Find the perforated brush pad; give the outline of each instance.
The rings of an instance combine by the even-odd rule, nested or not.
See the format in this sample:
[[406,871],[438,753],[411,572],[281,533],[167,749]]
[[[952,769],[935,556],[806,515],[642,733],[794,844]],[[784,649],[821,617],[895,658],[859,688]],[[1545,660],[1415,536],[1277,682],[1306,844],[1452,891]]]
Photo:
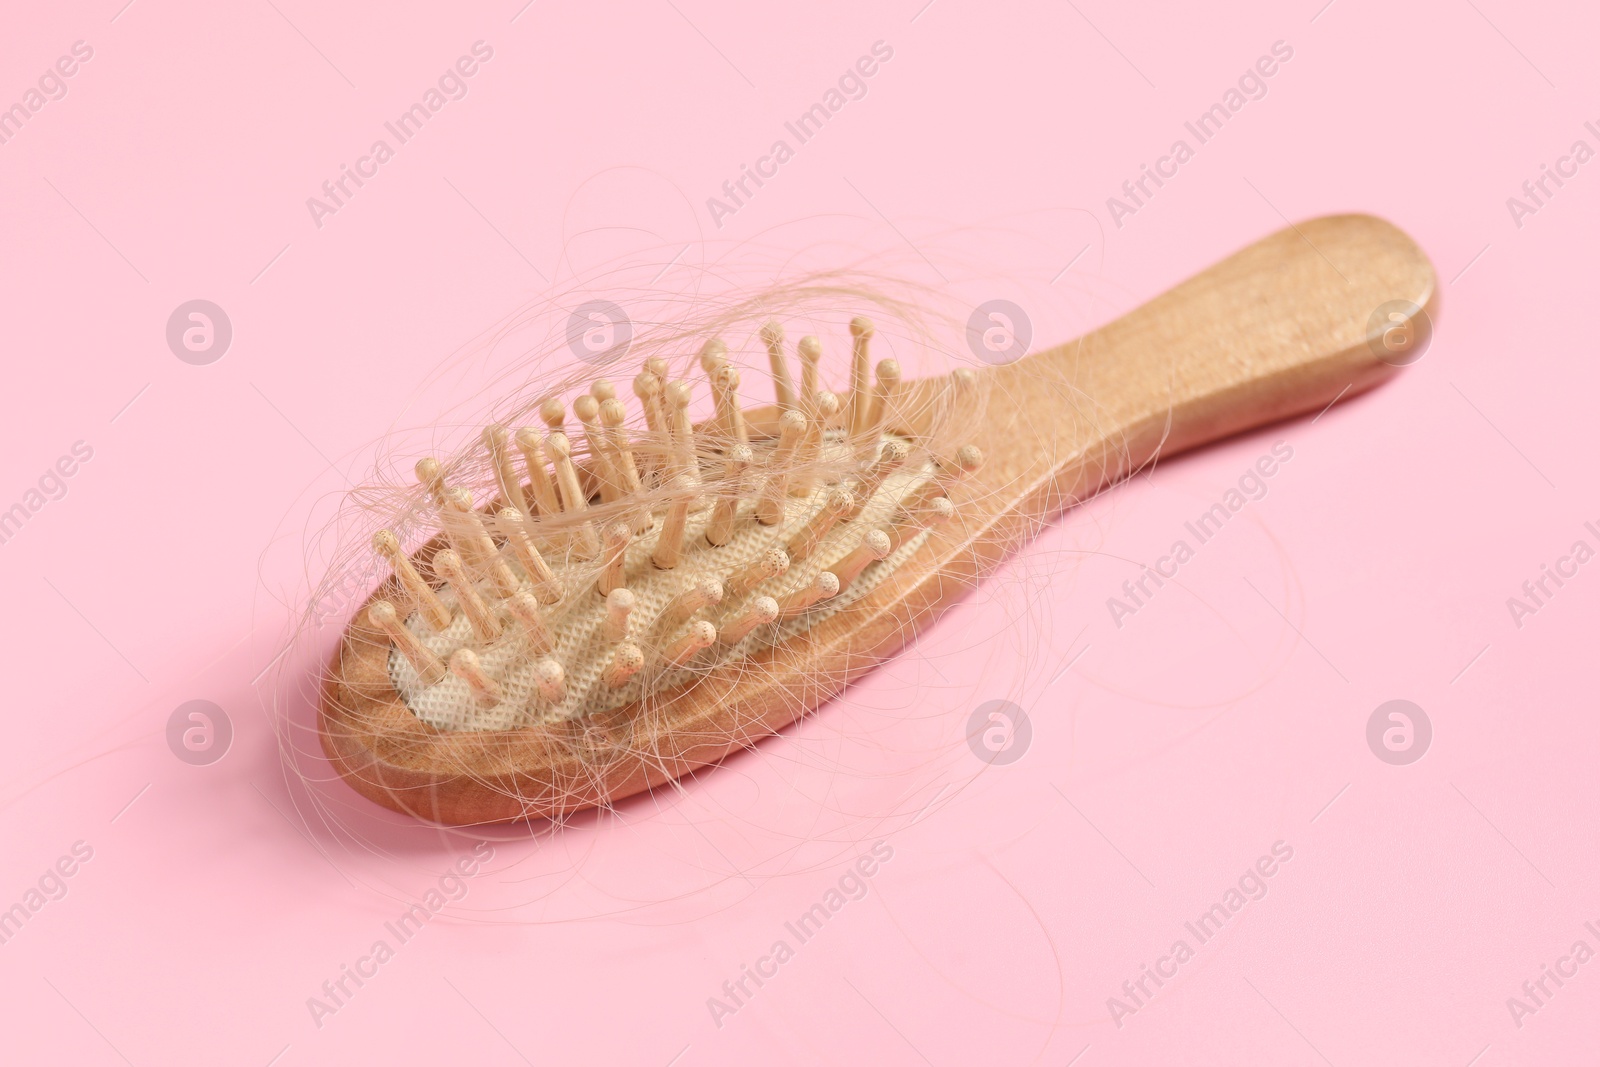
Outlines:
[[[486,645],[477,639],[448,586],[438,593],[454,617],[449,627],[436,634],[415,614],[406,624],[420,641],[445,661],[461,647],[476,651],[485,672],[500,684],[504,699],[492,708],[480,703],[462,678],[450,673],[435,686],[425,685],[409,660],[391,648],[387,670],[396,689],[419,720],[446,731],[488,731],[533,726],[578,718],[625,705],[653,692],[675,688],[721,663],[745,658],[812,627],[865,595],[927,539],[926,530],[909,537],[885,559],[872,563],[839,594],[798,615],[756,628],[736,645],[715,644],[678,669],[664,670],[648,662],[654,652],[696,619],[718,624],[739,614],[755,597],[783,595],[807,587],[859,543],[863,532],[886,524],[909,494],[933,475],[932,465],[907,465],[889,476],[855,520],[835,525],[809,557],[794,562],[785,573],[715,607],[703,608],[668,632],[653,632],[650,627],[674,596],[704,577],[726,579],[770,549],[785,544],[821,506],[829,485],[821,484],[807,496],[789,496],[782,523],[764,527],[754,519],[754,501],[741,503],[735,535],[723,547],[711,547],[702,536],[712,512],[709,506],[689,516],[683,559],[671,570],[658,569],[650,558],[661,524],[630,542],[625,555],[625,585],[637,598],[629,634],[646,652],[647,665],[620,688],[608,688],[603,677],[616,643],[605,636],[606,600],[594,587],[595,562],[563,561],[552,553],[546,557],[568,594],[543,614],[556,646],[550,655],[564,666],[566,698],[557,705],[540,697],[534,679],[535,662],[514,625],[507,624],[505,637]],[[521,568],[509,561],[524,589],[533,590]],[[491,603],[496,602],[486,580],[477,589]],[[843,450],[844,444],[831,434],[828,448]]]

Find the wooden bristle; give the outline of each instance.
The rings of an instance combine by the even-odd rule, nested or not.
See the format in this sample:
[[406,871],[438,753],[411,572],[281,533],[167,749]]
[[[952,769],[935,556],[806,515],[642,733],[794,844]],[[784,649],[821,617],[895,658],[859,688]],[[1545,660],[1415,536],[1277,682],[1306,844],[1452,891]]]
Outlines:
[[973,444],[967,444],[958,449],[952,464],[940,464],[942,476],[949,481],[959,480],[971,475],[981,468],[984,458],[981,449]]
[[372,603],[368,609],[368,615],[373,624],[387,635],[396,648],[405,656],[425,684],[430,686],[438,684],[445,677],[446,669],[444,663],[438,656],[420,642],[414,633],[404,625],[394,605],[390,601],[380,600]]
[[860,449],[864,454],[870,454],[871,450],[886,428],[892,428],[899,418],[897,411],[901,389],[901,371],[898,362],[893,359],[886,359],[879,362],[876,369],[876,385],[866,432],[862,436],[859,443]]
[[907,513],[916,512],[934,499],[945,496],[955,485],[981,468],[983,461],[983,454],[977,446],[970,444],[960,447],[951,461],[936,460],[937,473],[935,478],[923,484],[902,503],[902,510]]
[[670,441],[663,397],[664,381],[647,369],[634,378],[633,389],[644,413],[649,439],[640,450],[643,465],[645,485],[655,486],[660,484],[663,471],[667,469],[670,450]]
[[563,595],[560,583],[533,543],[527,532],[523,513],[507,508],[500,511],[497,516],[500,530],[533,586],[538,600],[546,604],[552,604],[561,600]]
[[753,459],[753,452],[747,444],[738,444],[729,450],[725,466],[724,481],[705,530],[705,538],[710,545],[719,547],[725,544],[732,538],[737,522],[737,509],[747,488],[746,482]]
[[870,530],[863,538],[860,544],[835,563],[829,570],[838,578],[842,588],[852,584],[863,570],[872,563],[886,558],[891,552],[893,543],[888,533],[882,530]]
[[609,641],[620,641],[628,635],[630,626],[630,618],[637,604],[637,598],[632,592],[624,588],[619,588],[612,591],[606,598],[606,616],[602,630]]
[[780,439],[769,459],[769,471],[758,501],[756,512],[759,523],[769,526],[781,522],[784,516],[784,506],[790,470],[807,427],[807,419],[797,411],[784,412],[779,421]]
[[551,432],[564,432],[565,409],[561,401],[555,397],[551,397],[543,401],[540,407],[540,416]]
[[724,582],[728,597],[737,598],[762,583],[775,578],[785,573],[791,564],[790,556],[781,548],[770,548]]
[[783,412],[797,409],[797,397],[783,348],[784,332],[780,323],[771,319],[760,329],[760,336],[767,349],[776,402]]
[[798,350],[801,361],[801,390],[799,409],[807,419],[805,433],[793,458],[794,471],[788,482],[788,491],[791,495],[806,496],[814,489],[816,478],[813,468],[815,459],[819,455],[826,428],[826,419],[837,412],[837,397],[832,400],[833,410],[825,416],[822,411],[823,397],[832,395],[821,391],[819,364],[822,349],[820,339],[810,334],[799,341]]
[[446,489],[441,467],[437,460],[431,457],[426,457],[416,462],[415,471],[418,482],[424,486],[436,504],[442,506]]
[[845,407],[846,423],[850,440],[858,445],[870,431],[871,411],[869,346],[875,331],[872,323],[868,318],[857,316],[850,321],[849,328],[852,338],[852,357],[849,395]]
[[[605,429],[606,445],[611,458],[613,473],[620,478],[619,487],[625,497],[632,498],[642,490],[642,482],[624,425],[626,412],[620,400],[612,398],[600,403],[600,416]],[[647,507],[639,507],[631,521],[634,534],[642,534],[650,529],[653,520]]]
[[796,459],[796,469],[790,481],[789,494],[797,496],[805,496],[813,492],[820,475],[818,467],[822,454],[827,426],[840,410],[839,398],[832,392],[822,391],[816,394],[810,421]]
[[724,624],[718,632],[718,642],[725,644],[735,644],[742,640],[758,627],[769,624],[777,619],[780,612],[780,606],[777,600],[768,596],[760,596],[751,601],[742,612]]
[[727,346],[720,338],[714,338],[709,340],[703,345],[699,354],[699,360],[702,370],[710,377],[718,367],[725,365],[726,361]]
[[560,663],[552,658],[543,658],[536,663],[534,669],[534,682],[540,697],[553,704],[561,704],[566,698],[565,672]]
[[447,549],[434,553],[433,568],[452,588],[476,636],[483,641],[495,640],[502,635],[502,628],[466,573],[461,560],[456,552]]
[[800,614],[817,604],[836,595],[841,587],[840,579],[830,571],[822,571],[816,575],[810,585],[791,592],[779,600],[780,617],[787,618]]
[[630,641],[622,641],[617,646],[605,671],[605,683],[608,688],[617,689],[624,685],[645,665],[645,655],[638,645]]
[[812,554],[827,534],[842,519],[855,503],[855,497],[847,490],[836,488],[827,491],[820,507],[805,525],[791,537],[786,546],[788,554],[792,560],[803,560]]
[[528,646],[536,655],[547,655],[554,647],[554,640],[545,622],[534,597],[526,591],[522,591],[507,600],[507,609],[516,621]]
[[468,490],[458,487],[447,492],[447,505],[455,514],[455,521],[460,525],[473,549],[472,554],[474,563],[490,580],[497,594],[503,598],[516,591],[519,583],[515,576],[500,557],[493,539],[487,530],[481,516],[473,508],[473,498]]
[[520,480],[516,473],[510,446],[510,433],[500,424],[492,424],[483,431],[483,439],[490,456],[502,500],[506,505],[525,512],[527,508]]
[[613,469],[608,450],[605,446],[604,433],[599,421],[599,404],[591,395],[585,394],[574,399],[571,410],[582,426],[592,463],[594,474],[599,486],[602,502],[613,503],[620,495],[617,473]]
[[910,453],[910,448],[901,441],[887,441],[880,447],[878,460],[859,475],[854,488],[855,500],[850,510],[844,517],[844,521],[851,521],[858,517],[889,476],[906,463]]
[[693,427],[689,411],[692,395],[690,384],[682,380],[672,382],[666,389],[666,404],[674,471],[691,479],[698,476],[698,468]]
[[472,499],[469,491],[460,487],[444,491],[440,504],[439,515],[442,528],[450,545],[468,565],[478,565],[484,558],[483,546],[467,518],[472,512]]
[[426,623],[436,632],[442,631],[449,626],[452,616],[429,584],[419,573],[404,552],[396,535],[391,530],[380,530],[373,535],[372,543],[375,550],[390,562],[399,585],[416,605]]
[[552,516],[560,513],[559,497],[546,464],[543,435],[531,427],[523,427],[516,432],[515,441],[524,458],[524,465],[533,499],[532,502],[541,515]]
[[951,461],[935,460],[938,473],[936,479],[939,485],[947,492],[955,486],[980,470],[984,462],[984,456],[980,448],[972,443],[959,448]]
[[911,517],[920,524],[923,528],[927,528],[948,522],[955,517],[955,508],[953,504],[948,498],[940,497],[930,501],[926,507]]
[[476,701],[483,706],[496,706],[504,699],[501,686],[484,672],[478,655],[470,649],[462,648],[452,654],[449,665],[451,671],[467,683]]
[[484,525],[480,516],[473,508],[472,495],[465,489],[459,487],[446,492],[447,508],[453,515],[453,522],[460,529],[464,543],[471,551],[460,553],[487,575],[498,596],[505,597],[515,592],[519,584],[514,574],[499,556],[494,542]]
[[615,387],[609,380],[599,379],[592,383],[590,392],[594,399],[602,405],[611,400],[615,399],[617,395]]
[[607,527],[604,536],[603,565],[596,587],[601,596],[609,596],[612,592],[625,586],[624,567],[627,549],[633,536],[628,524],[614,523]]
[[688,512],[693,499],[693,487],[687,475],[681,473],[675,476],[671,484],[672,494],[651,558],[654,564],[660,569],[673,569],[681,559],[684,543]]
[[721,603],[724,597],[724,584],[715,578],[707,577],[698,580],[682,591],[667,604],[653,628],[658,632],[674,632],[696,612],[707,607],[713,607]]
[[738,369],[730,365],[720,365],[711,372],[710,378],[717,415],[717,425],[720,436],[736,444],[748,444],[748,432],[739,402],[738,391],[741,379]]
[[661,665],[663,669],[672,669],[682,666],[703,650],[715,643],[717,635],[716,629],[711,623],[704,621],[694,622],[663,649],[661,655]]
[[[568,514],[580,515],[587,510],[587,500],[583,492],[577,471],[571,459],[570,444],[565,434],[558,431],[550,434],[546,442],[555,470],[563,511]],[[598,537],[591,523],[584,521],[576,529],[574,536],[574,551],[581,559],[592,559],[599,550]]]
[[801,339],[797,348],[801,363],[801,384],[798,407],[809,417],[814,414],[814,407],[819,387],[819,363],[821,355],[821,343],[819,337],[807,335]]

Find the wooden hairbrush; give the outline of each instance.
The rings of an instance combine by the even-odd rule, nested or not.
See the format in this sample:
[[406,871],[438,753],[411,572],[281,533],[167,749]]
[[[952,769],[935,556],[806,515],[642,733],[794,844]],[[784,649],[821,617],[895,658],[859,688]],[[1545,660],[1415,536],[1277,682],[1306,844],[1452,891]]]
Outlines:
[[543,426],[489,427],[474,454],[448,467],[422,460],[416,497],[425,530],[409,551],[390,529],[373,537],[392,574],[353,618],[322,681],[319,726],[324,748],[350,786],[378,803],[432,822],[461,825],[555,816],[619,800],[703,767],[787,725],[899,650],[1052,517],[1155,459],[1324,406],[1370,387],[1422,353],[1437,293],[1427,256],[1397,228],[1369,216],[1336,216],[1309,221],[1266,237],[1089,336],[1008,364],[904,382],[893,359],[870,368],[871,323],[852,319],[849,387],[834,395],[820,381],[820,341],[798,343],[798,376],[778,325],[762,330],[777,405],[741,410],[738,369],[716,339],[699,351],[715,414],[692,422],[693,388],[650,359],[633,383],[634,415],[605,380],[569,404],[547,397],[539,411]]

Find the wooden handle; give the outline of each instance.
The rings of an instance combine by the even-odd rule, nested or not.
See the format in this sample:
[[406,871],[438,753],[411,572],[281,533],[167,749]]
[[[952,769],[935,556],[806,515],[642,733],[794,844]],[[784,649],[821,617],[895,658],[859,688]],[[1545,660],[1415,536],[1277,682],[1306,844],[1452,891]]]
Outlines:
[[[1298,414],[1320,410],[1342,394],[1351,396],[1376,384],[1422,353],[1437,292],[1432,265],[1418,246],[1394,225],[1366,215],[1317,218],[1282,230],[1236,253],[1102,329],[1066,344],[991,371],[985,430],[1029,435],[1043,455],[1028,459],[1006,448],[1018,470],[987,475],[1019,474],[1042,458],[1068,483],[1059,487],[1072,497],[1125,475],[1160,454],[1171,454]],[[1108,464],[1095,478],[1084,478],[1084,461]]]

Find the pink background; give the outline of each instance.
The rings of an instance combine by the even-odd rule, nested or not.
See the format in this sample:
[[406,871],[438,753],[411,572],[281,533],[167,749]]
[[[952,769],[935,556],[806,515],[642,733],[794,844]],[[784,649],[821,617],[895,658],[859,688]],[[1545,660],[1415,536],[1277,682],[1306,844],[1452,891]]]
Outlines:
[[[0,951],[1,1047],[7,1063],[615,1063],[1494,1064],[1574,1062],[1599,1052],[1600,963],[1590,962],[1519,1026],[1505,1003],[1600,921],[1592,638],[1600,621],[1600,564],[1590,564],[1519,629],[1505,602],[1600,519],[1593,445],[1593,263],[1600,163],[1586,166],[1519,228],[1505,202],[1600,119],[1594,17],[1571,6],[1354,0],[1182,5],[807,2],[778,12],[711,0],[357,5],[76,1],[13,11],[0,38],[0,102],[17,100],[79,39],[95,54],[0,152],[7,253],[0,262],[10,400],[0,436],[0,508],[16,502],[79,440],[94,454],[0,551],[10,715],[0,758],[0,908],[11,906],[81,840],[94,854]],[[1070,515],[907,653],[800,727],[685,785],[567,825],[458,836],[390,818],[279,749],[281,714],[302,723],[309,654],[278,658],[321,566],[306,540],[400,415],[414,425],[474,396],[486,376],[427,380],[446,356],[523,303],[557,297],[615,259],[701,270],[744,241],[784,254],[836,238],[855,255],[900,256],[910,277],[969,304],[1001,296],[1028,307],[1040,345],[1108,320],[1288,219],[1342,211],[1379,213],[1414,234],[1438,267],[1443,310],[1430,352],[1386,389],[1171,463]],[[1158,599],[1118,629],[1104,603],[1278,439],[1295,457]],[[455,100],[319,230],[304,203],[478,39],[495,51]],[[703,204],[880,39],[895,53],[847,107],[719,232]],[[1112,227],[1104,203],[1280,39],[1294,59],[1136,215]],[[1107,1003],[1278,840],[1294,857],[1145,1007],[1114,1025]],[[452,903],[319,1026],[307,1004],[484,835],[495,856]],[[715,1021],[707,1005],[880,839],[894,858],[735,1014]],[[226,356],[204,367],[178,361],[163,338],[171,310],[195,297],[221,304],[235,328]],[[991,698],[1028,708],[1034,738],[1019,762],[986,766],[963,743],[968,715]],[[192,698],[220,704],[237,734],[221,762],[190,767],[167,748],[167,717]],[[1401,697],[1427,710],[1435,738],[1419,763],[1387,766],[1364,741],[1373,708]]]

